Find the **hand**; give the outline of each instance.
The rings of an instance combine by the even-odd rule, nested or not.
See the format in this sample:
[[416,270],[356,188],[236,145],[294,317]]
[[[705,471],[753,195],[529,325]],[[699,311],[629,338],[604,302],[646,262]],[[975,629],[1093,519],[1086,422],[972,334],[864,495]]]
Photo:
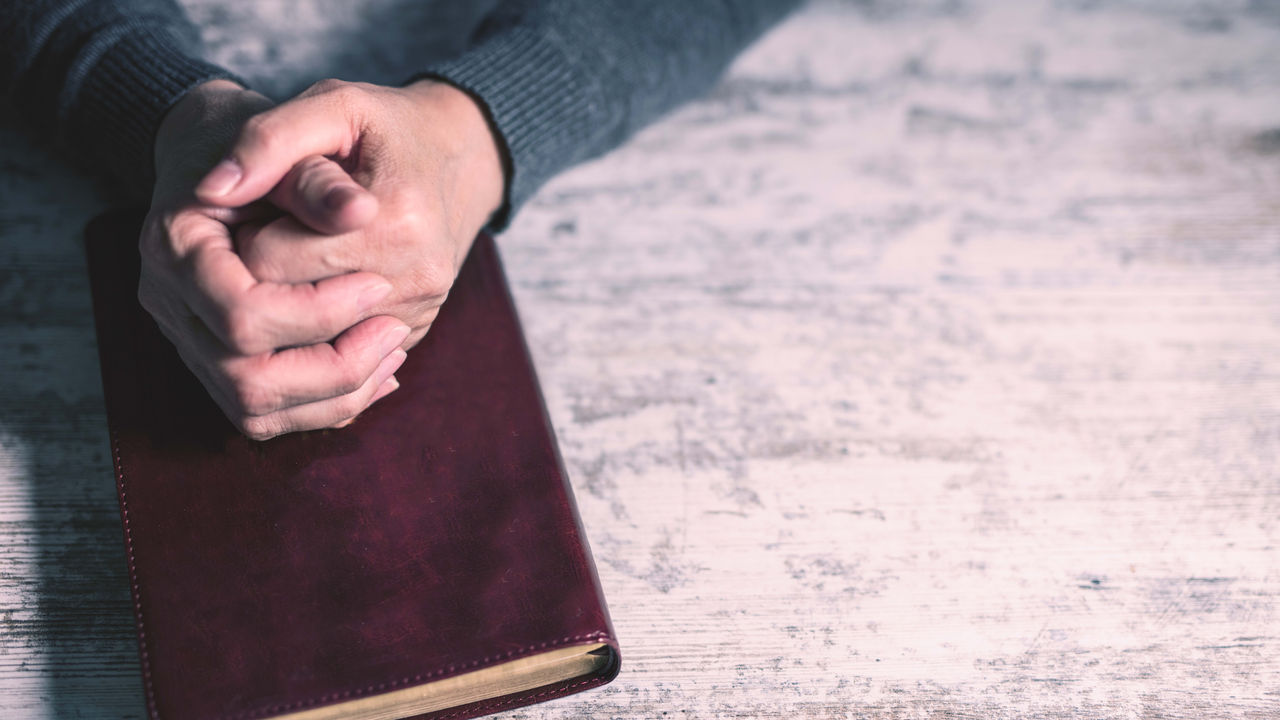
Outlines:
[[237,251],[253,277],[265,283],[333,282],[360,272],[375,272],[390,281],[393,289],[372,311],[393,316],[411,327],[401,346],[408,350],[427,333],[475,237],[503,201],[505,179],[497,143],[479,106],[464,92],[443,83],[424,80],[402,89],[330,80],[319,83],[295,99],[249,119],[227,158],[196,187],[196,197],[211,206],[231,208],[248,204],[279,186],[288,187],[316,164],[337,162],[377,199],[376,217],[365,225],[339,235],[318,235],[303,218],[288,216],[262,223],[248,223],[236,236]]
[[[197,180],[222,156],[248,118],[271,107],[267,99],[227,81],[211,81],[191,91],[166,115],[156,137],[156,186],[140,241],[142,261],[139,299],[220,407],[243,433],[260,440],[286,432],[340,425],[398,386],[393,375],[406,355],[398,348],[410,331],[402,322],[372,312],[393,290],[385,278],[366,272],[348,273],[315,283],[291,284],[263,282],[254,277],[233,249],[232,227],[264,212],[265,204],[218,207],[200,203],[192,192]],[[316,157],[270,195],[272,201],[320,230],[344,233],[367,222],[377,211],[377,203],[334,163]]]

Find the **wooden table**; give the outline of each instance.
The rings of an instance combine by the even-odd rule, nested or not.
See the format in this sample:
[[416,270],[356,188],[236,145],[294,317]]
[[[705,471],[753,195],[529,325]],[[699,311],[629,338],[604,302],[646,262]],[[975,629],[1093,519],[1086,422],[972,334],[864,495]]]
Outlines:
[[[1009,2],[818,3],[791,19],[746,54],[717,89],[607,156],[546,186],[502,240],[504,256],[625,652],[625,670],[609,688],[505,715],[510,718],[1280,717],[1280,11],[1271,3]],[[0,717],[139,718],[143,708],[79,232],[104,195],[9,129],[0,134]],[[189,3],[209,32],[214,57],[295,88],[321,56],[324,21],[305,12],[334,2],[269,2],[219,13],[209,0]]]

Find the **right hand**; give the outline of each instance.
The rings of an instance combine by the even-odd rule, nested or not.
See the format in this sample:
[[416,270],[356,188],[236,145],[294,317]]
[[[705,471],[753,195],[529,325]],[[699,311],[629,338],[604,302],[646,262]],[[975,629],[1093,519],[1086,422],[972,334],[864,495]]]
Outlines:
[[142,260],[139,299],[222,410],[241,432],[258,441],[288,432],[345,425],[369,405],[399,387],[394,374],[406,357],[401,348],[410,328],[398,319],[371,313],[393,290],[385,278],[370,272],[353,272],[310,283],[289,284],[257,281],[237,254],[233,239],[236,225],[284,210],[319,232],[334,234],[358,229],[377,215],[377,201],[334,162],[318,157],[267,196],[280,210],[273,211],[263,202],[237,207],[217,207],[197,201],[192,188],[224,156],[247,119],[272,105],[266,98],[228,81],[211,81],[188,92],[167,114],[158,130],[155,147],[156,182],[151,205],[139,242]]
[[389,280],[394,290],[376,311],[398,318],[412,329],[402,347],[408,350],[428,333],[477,234],[503,202],[505,179],[499,143],[477,99],[446,83],[423,79],[402,88],[326,80],[279,106],[256,115],[240,134],[226,159],[195,188],[196,196],[209,205],[230,208],[241,206],[266,193],[293,184],[295,175],[321,163],[346,169],[372,196],[377,215],[354,232],[321,234],[297,212],[271,222],[248,222],[234,238],[241,259],[258,280],[289,284],[319,281],[357,271],[373,272]]

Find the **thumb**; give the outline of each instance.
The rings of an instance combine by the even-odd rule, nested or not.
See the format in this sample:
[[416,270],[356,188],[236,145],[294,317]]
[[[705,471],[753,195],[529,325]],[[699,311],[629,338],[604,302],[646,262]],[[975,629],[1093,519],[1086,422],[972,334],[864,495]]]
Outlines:
[[358,122],[353,116],[350,104],[338,102],[329,93],[299,97],[250,118],[245,124],[227,156],[198,183],[194,192],[199,201],[216,206],[237,207],[264,197],[299,163],[310,156],[345,156],[356,146]]
[[346,233],[363,227],[375,217],[378,211],[378,202],[370,192],[354,181],[338,163],[321,155],[313,155],[297,163],[269,193],[268,198],[274,205],[291,214],[303,224],[320,233],[331,235]]

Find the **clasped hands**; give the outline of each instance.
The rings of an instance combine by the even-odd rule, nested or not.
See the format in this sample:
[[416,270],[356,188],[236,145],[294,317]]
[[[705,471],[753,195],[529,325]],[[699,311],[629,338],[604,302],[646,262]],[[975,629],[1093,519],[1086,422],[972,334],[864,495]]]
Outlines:
[[260,440],[295,431],[342,426],[399,386],[394,376],[410,348],[425,336],[473,240],[501,204],[505,180],[497,143],[481,110],[468,95],[446,84],[428,80],[394,88],[329,80],[280,105],[228,81],[209,81],[186,94],[165,116],[155,141],[156,186],[140,241],[142,261],[139,300],[230,420],[247,436]]

